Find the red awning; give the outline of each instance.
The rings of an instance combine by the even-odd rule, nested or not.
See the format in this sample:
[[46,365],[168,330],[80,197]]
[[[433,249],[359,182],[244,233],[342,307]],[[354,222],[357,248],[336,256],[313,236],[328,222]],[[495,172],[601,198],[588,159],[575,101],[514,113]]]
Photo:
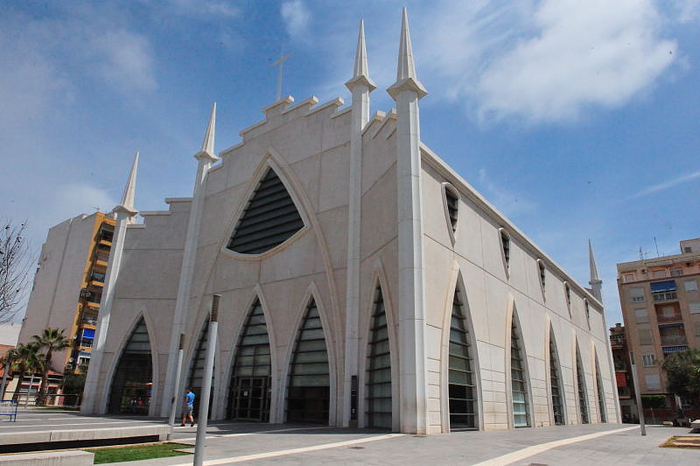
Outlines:
[[622,372],[617,372],[616,375],[616,382],[618,387],[627,387],[627,380],[626,373]]

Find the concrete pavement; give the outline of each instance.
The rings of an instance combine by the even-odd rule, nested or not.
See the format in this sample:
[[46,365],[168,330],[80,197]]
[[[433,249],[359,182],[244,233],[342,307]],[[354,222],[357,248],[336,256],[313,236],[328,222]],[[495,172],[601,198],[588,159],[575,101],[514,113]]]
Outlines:
[[[211,466],[237,463],[298,465],[317,464],[393,464],[410,465],[473,464],[494,465],[510,464],[521,465],[539,464],[554,465],[650,465],[667,464],[700,465],[700,450],[659,448],[659,445],[674,435],[692,435],[687,428],[648,427],[648,437],[640,437],[638,427],[625,424],[601,424],[578,426],[568,426],[483,432],[460,432],[426,437],[391,433],[384,431],[341,429],[304,425],[214,422],[207,428],[207,441],[206,464]],[[164,423],[157,419],[113,417],[86,417],[71,413],[33,412],[20,417],[17,422],[25,425],[84,424],[84,429],[92,425],[103,427],[105,423],[117,426],[142,423]],[[189,466],[193,460],[189,455],[136,462],[114,463],[123,466],[168,465]],[[194,445],[196,427],[174,427],[173,441]],[[11,423],[0,421],[0,433]]]

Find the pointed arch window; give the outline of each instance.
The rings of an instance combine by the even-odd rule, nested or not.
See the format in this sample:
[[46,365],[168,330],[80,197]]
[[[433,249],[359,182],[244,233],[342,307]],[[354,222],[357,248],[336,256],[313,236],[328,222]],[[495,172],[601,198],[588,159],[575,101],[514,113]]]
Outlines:
[[539,280],[543,294],[543,296],[545,295],[546,283],[546,267],[544,263],[541,259],[537,259],[537,263],[539,275]]
[[[208,338],[209,334],[208,330],[209,324],[208,318],[204,324],[200,333],[190,365],[189,371],[187,388],[191,388],[195,396],[195,402],[194,412],[198,413],[199,400],[201,399],[201,389],[203,385],[203,381],[205,366],[206,352],[208,344]],[[214,385],[214,380],[212,380],[211,394],[213,395]],[[211,412],[212,404],[210,404],[208,416],[211,417]],[[214,370],[213,377],[217,374]]]
[[605,395],[602,383],[600,368],[598,358],[596,353],[595,359],[596,369],[596,382],[598,398],[600,417],[600,422],[605,423],[607,422],[607,415],[605,403]]
[[564,425],[564,416],[562,396],[562,389],[559,366],[559,361],[553,329],[550,328],[549,348],[550,364],[550,382],[554,420],[556,425]]
[[445,205],[445,211],[448,227],[450,228],[452,241],[454,242],[454,234],[456,233],[458,220],[459,208],[459,202],[460,198],[459,193],[454,186],[448,183],[442,183]]
[[287,396],[287,422],[311,422],[328,423],[329,415],[330,385],[330,374],[325,337],[318,309],[313,299],[308,306],[300,326],[295,344],[291,362]]
[[584,304],[586,319],[589,330],[590,328],[590,308],[588,300],[585,297],[584,299]]
[[501,243],[503,261],[507,273],[509,270],[510,260],[511,242],[509,233],[503,228],[499,228],[500,243]]
[[392,428],[392,394],[391,371],[391,360],[386,313],[381,288],[378,286],[375,292],[374,304],[369,342],[367,368],[366,405],[367,427]]
[[514,427],[530,427],[527,384],[524,366],[525,363],[521,349],[519,331],[515,322],[515,316],[513,316],[513,321],[511,329],[511,352],[510,350],[511,366],[512,404],[514,417]]
[[268,168],[252,195],[228,243],[228,248],[236,252],[246,254],[261,254],[281,244],[291,237],[305,225],[301,216],[283,182],[272,168]]
[[129,414],[148,415],[152,390],[152,363],[150,342],[147,327],[143,316],[132,332],[120,357],[119,362],[114,373],[109,401],[109,414]]
[[588,424],[589,420],[587,402],[587,396],[585,384],[585,375],[583,368],[580,352],[577,344],[576,351],[576,366],[577,384],[579,403],[580,416],[582,424]]
[[570,314],[571,314],[571,290],[569,285],[568,282],[564,282],[565,296],[566,304]]
[[239,339],[233,364],[232,377],[230,387],[229,418],[243,420],[268,421],[271,395],[271,356],[268,331],[261,304],[256,299],[247,318]]
[[458,288],[454,295],[451,318],[449,349],[448,382],[450,427],[451,430],[468,430],[477,429],[477,406],[475,377],[470,349],[469,337],[462,311],[463,305]]

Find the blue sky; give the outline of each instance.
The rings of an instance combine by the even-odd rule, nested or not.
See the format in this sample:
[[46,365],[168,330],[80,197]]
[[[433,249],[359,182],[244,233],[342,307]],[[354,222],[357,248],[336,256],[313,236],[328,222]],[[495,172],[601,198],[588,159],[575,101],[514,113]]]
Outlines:
[[78,213],[112,209],[120,197],[134,152],[141,151],[136,200],[138,210],[164,209],[163,197],[190,196],[196,165],[192,155],[199,150],[212,101],[218,102],[216,151],[239,143],[238,131],[262,119],[261,108],[275,100],[276,70],[270,66],[283,52],[294,54],[285,66],[283,91],[300,101],[314,94],[323,102],[338,96],[350,100],[343,83],[350,78],[359,18],[365,19],[370,71],[379,88],[372,94],[372,110],[389,111],[394,103],[384,90],[394,82],[401,6],[408,6],[418,76],[430,93],[421,102],[422,139],[579,281],[588,282],[587,239],[592,238],[603,283],[609,325],[621,320],[614,264],[639,259],[639,249],[652,256],[659,254],[677,254],[679,240],[700,236],[700,128],[700,1],[591,0],[491,1],[280,1],[168,0],[154,1],[46,2],[5,0],[0,6],[0,151],[0,216],[30,220],[29,238],[38,250],[49,227]]

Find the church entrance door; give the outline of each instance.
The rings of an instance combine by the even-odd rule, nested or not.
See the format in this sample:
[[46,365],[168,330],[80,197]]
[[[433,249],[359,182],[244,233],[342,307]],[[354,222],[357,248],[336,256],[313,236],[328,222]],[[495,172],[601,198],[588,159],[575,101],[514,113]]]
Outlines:
[[238,420],[269,421],[270,382],[269,377],[238,377],[232,391],[233,407],[232,418]]

